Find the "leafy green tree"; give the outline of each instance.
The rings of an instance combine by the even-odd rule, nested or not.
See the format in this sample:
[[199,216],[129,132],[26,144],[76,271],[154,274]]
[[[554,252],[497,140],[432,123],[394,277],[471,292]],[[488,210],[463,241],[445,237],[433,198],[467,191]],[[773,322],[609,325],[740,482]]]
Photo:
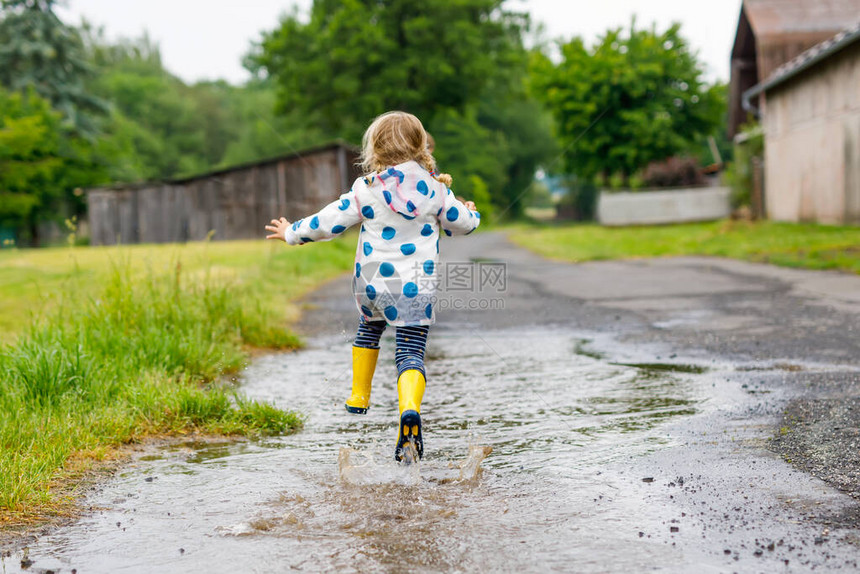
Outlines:
[[38,236],[37,227],[42,212],[55,208],[62,195],[58,182],[58,175],[63,166],[63,161],[59,154],[60,143],[59,114],[53,111],[48,102],[30,90],[25,94],[9,92],[0,88],[0,226],[13,228],[26,239],[33,239]]
[[145,163],[157,177],[166,178],[205,170],[209,166],[205,157],[206,136],[202,116],[197,109],[196,103],[186,86],[180,81],[162,70],[147,72],[120,68],[104,69],[92,86],[93,91],[111,102],[115,110],[139,126],[138,142],[143,145],[137,150],[143,157]]
[[548,118],[525,90],[528,56],[521,39],[529,24],[527,16],[503,9],[502,0],[430,0],[420,3],[403,0],[377,2],[370,0],[315,0],[307,22],[294,13],[283,19],[279,28],[266,34],[245,61],[249,70],[277,85],[277,110],[288,119],[294,133],[309,134],[308,139],[340,137],[356,143],[372,118],[385,111],[398,108],[418,115],[436,140],[436,155],[441,170],[453,174],[458,193],[477,200],[490,196],[499,213],[514,215],[521,213],[522,199],[537,167],[555,149]]
[[264,35],[258,47],[246,60],[252,71],[272,77],[278,85],[278,109],[282,112],[297,110],[327,135],[358,141],[369,120],[384,111],[398,109],[414,113],[429,125],[438,113],[452,109],[461,112],[480,97],[489,80],[505,62],[508,52],[518,47],[510,41],[526,23],[525,17],[502,9],[503,0],[427,0],[419,3],[409,0],[315,0],[308,22],[302,21],[296,12],[284,18],[277,29]]
[[588,178],[618,174],[625,180],[649,163],[683,152],[693,151],[694,142],[716,131],[722,116],[721,105],[714,101],[715,93],[705,83],[701,64],[680,32],[680,24],[674,24],[664,31],[635,28],[635,18],[628,31],[620,29],[610,30],[590,49],[580,37],[561,46],[561,60],[557,64],[540,51],[534,54],[531,67],[531,91],[544,102],[555,118],[558,135],[566,151],[566,171]]
[[727,83],[718,81],[707,87],[708,92],[707,97],[702,99],[703,104],[711,108],[702,112],[711,118],[719,117],[720,121],[715,129],[708,133],[701,134],[698,141],[698,151],[696,155],[703,166],[714,163],[718,160],[714,155],[709,137],[713,137],[720,157],[724,162],[729,162],[733,159],[734,149],[732,139],[728,137],[728,100],[729,96]]
[[279,138],[299,136],[282,122],[274,122],[274,90],[265,82],[253,82],[249,87],[237,87],[222,81],[202,82],[189,86],[164,68],[158,47],[145,35],[139,38],[107,41],[102,30],[85,25],[84,37],[90,59],[99,72],[86,86],[89,90],[111,103],[111,118],[104,128],[106,140],[119,150],[120,163],[110,166],[113,180],[127,181],[183,176],[201,172],[220,166],[259,159],[283,151]]
[[228,103],[230,116],[235,123],[238,134],[227,146],[220,163],[222,167],[295,152],[325,143],[330,138],[326,138],[319,129],[309,125],[305,118],[296,110],[279,114],[275,112],[275,108],[277,97],[275,88],[270,80],[254,80],[240,88],[232,87]]
[[[504,181],[492,196],[499,215],[514,218],[521,216],[528,192],[533,183],[536,170],[542,166],[552,167],[557,154],[557,144],[552,135],[552,120],[535,100],[528,98],[521,88],[518,94],[516,90],[504,91],[490,91],[482,101],[478,109],[479,122],[504,142],[505,153],[499,157],[500,164],[497,168],[504,174]],[[459,148],[473,151],[475,148]]]
[[91,136],[97,132],[95,117],[106,111],[106,103],[84,90],[84,80],[94,71],[88,62],[81,37],[76,29],[65,24],[54,13],[55,0],[2,0],[0,18],[0,85],[17,92],[32,87],[56,109],[61,112],[63,118],[83,134]]

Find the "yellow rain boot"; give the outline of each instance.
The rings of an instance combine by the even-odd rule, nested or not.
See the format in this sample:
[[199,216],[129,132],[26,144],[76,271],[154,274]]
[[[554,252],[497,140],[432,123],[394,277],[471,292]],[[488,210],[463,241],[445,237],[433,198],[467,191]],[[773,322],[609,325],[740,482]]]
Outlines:
[[397,446],[395,452],[395,460],[400,461],[405,459],[408,464],[423,457],[423,442],[421,427],[420,407],[426,385],[425,376],[418,370],[411,369],[403,372],[398,379],[398,391],[400,418],[400,423]]
[[372,380],[378,358],[379,350],[353,346],[353,371],[352,392],[345,405],[347,411],[356,414],[365,414],[369,408]]

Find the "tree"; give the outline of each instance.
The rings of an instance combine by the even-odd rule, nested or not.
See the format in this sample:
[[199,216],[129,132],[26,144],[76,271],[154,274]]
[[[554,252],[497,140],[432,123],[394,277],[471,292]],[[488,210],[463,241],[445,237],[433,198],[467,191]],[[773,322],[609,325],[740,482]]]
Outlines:
[[36,227],[43,211],[53,209],[62,196],[61,190],[57,185],[57,176],[63,165],[59,152],[60,142],[59,115],[51,109],[49,103],[30,90],[27,94],[10,93],[0,88],[0,226],[10,227],[32,237],[37,237]]
[[84,81],[92,72],[92,68],[87,61],[81,37],[75,28],[65,25],[54,13],[55,0],[2,0],[2,18],[0,22],[0,85],[14,91],[21,91],[32,87],[57,110],[67,122],[82,134],[93,136],[98,132],[94,118],[107,110],[106,103],[90,94],[84,89]]
[[515,216],[521,212],[522,199],[538,165],[555,149],[547,117],[525,90],[528,56],[521,37],[530,24],[526,15],[504,10],[502,0],[430,0],[420,3],[403,0],[380,2],[369,0],[315,0],[306,23],[295,12],[283,19],[279,28],[266,34],[246,60],[246,66],[259,78],[266,78],[277,86],[277,109],[293,128],[292,133],[311,134],[313,138],[343,138],[357,143],[373,116],[395,108],[416,114],[436,139],[436,154],[441,170],[453,174],[458,193],[482,201],[489,194],[498,211]]
[[691,150],[696,140],[715,132],[721,120],[720,105],[712,100],[718,94],[705,84],[701,64],[680,33],[680,24],[674,24],[664,31],[636,29],[635,18],[626,34],[620,29],[610,30],[590,49],[580,37],[561,46],[561,62],[555,63],[541,51],[534,54],[531,67],[531,87],[534,94],[545,103],[555,118],[558,135],[566,151],[566,171],[587,178],[620,174],[624,181],[650,162]]
[[528,191],[533,183],[536,170],[541,166],[552,167],[552,159],[557,155],[557,144],[552,135],[552,120],[534,99],[528,98],[521,86],[519,90],[490,90],[478,109],[478,116],[480,124],[503,139],[506,153],[499,158],[504,160],[500,167],[505,179],[492,198],[500,214],[515,218],[521,216]]
[[519,29],[527,24],[525,17],[502,9],[502,0],[427,0],[419,3],[408,0],[315,0],[308,21],[302,22],[296,12],[284,18],[276,30],[264,34],[261,42],[247,59],[248,67],[259,75],[272,76],[278,87],[278,109],[282,112],[297,111],[330,137],[343,137],[357,142],[370,119],[386,110],[399,109],[416,114],[427,124],[446,109],[461,112],[480,97],[489,80],[504,63],[508,51],[518,49],[510,40],[519,37]]
[[231,88],[227,103],[230,116],[236,124],[239,135],[229,142],[219,165],[223,167],[294,152],[325,143],[327,139],[320,130],[309,125],[305,118],[296,110],[279,114],[275,113],[276,99],[276,90],[271,79],[253,80],[241,88]]

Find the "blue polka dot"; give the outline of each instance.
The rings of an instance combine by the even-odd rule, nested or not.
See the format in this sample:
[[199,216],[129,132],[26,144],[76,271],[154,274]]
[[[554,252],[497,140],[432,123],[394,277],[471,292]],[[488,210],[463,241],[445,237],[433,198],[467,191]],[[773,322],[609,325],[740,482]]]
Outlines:
[[361,266],[360,263],[356,262],[355,267],[355,275],[357,279],[360,275],[361,270]]
[[430,196],[431,199],[435,197],[435,192],[436,194],[435,190],[433,190]]
[[439,240],[437,237],[436,246],[436,252],[438,255],[439,251]]
[[481,216],[480,212],[476,212],[478,211],[474,212],[475,216],[479,219],[481,218]]
[[418,287],[416,283],[413,282],[409,282],[404,285],[403,290],[404,295],[409,298],[413,298],[417,296],[418,292]]
[[317,229],[319,226],[319,219],[316,215],[311,219],[310,224],[310,228],[313,229]]
[[417,209],[412,201],[407,201],[406,206],[407,210],[411,211],[409,212],[413,212]]
[[390,193],[386,190],[384,190],[383,193],[384,198],[386,202],[386,203],[390,204],[392,200],[392,197]]
[[337,234],[341,233],[345,231],[346,227],[341,225],[336,225],[331,229],[332,233]]
[[425,314],[428,319],[432,318],[432,312],[433,312],[431,304],[427,304],[425,308]]
[[364,206],[361,210],[362,215],[366,218],[369,219],[373,219],[374,217],[374,211],[371,206]]
[[416,246],[412,243],[406,243],[402,245],[401,245],[400,249],[403,254],[406,255],[410,255],[414,253],[416,249]]
[[350,202],[351,201],[347,199],[343,199],[342,201],[341,199],[341,203],[338,208],[339,210],[344,211],[349,208]]
[[443,206],[442,208],[441,206],[437,212],[437,217],[440,216],[443,210]]
[[400,214],[404,219],[411,220],[415,219],[416,216],[411,216],[404,213],[400,213]]
[[375,299],[377,294],[375,288],[371,285],[367,285],[366,290],[366,294],[367,296],[371,301]]
[[362,224],[360,228],[360,231],[363,232],[366,230],[364,225]]
[[384,277],[389,277],[393,275],[395,270],[394,266],[390,263],[386,262],[380,265],[379,269],[379,273]]
[[418,192],[425,196],[429,193],[429,189],[425,181],[422,180],[418,182],[417,187]]
[[367,317],[371,317],[373,313],[372,312],[369,308],[363,305],[362,304],[361,309],[362,313]]
[[446,236],[451,237],[453,235],[451,231],[447,229],[444,230]]
[[305,243],[313,242],[313,239],[312,239],[308,237],[301,237],[300,240]]
[[459,215],[459,211],[456,207],[452,207],[446,212],[446,216],[447,220],[452,222],[458,219]]
[[373,248],[369,242],[365,242],[363,245],[363,252],[366,256],[371,254],[373,250]]
[[392,239],[395,236],[396,232],[395,228],[388,226],[390,227],[385,227],[382,232],[382,235],[383,239],[388,240]]
[[296,231],[303,221],[303,219],[300,219],[292,224],[292,227],[293,231]]
[[433,227],[429,224],[425,224],[422,229],[421,231],[421,235],[426,237],[432,235],[433,231]]
[[396,319],[398,315],[397,309],[393,306],[389,306],[385,308],[384,314],[387,319],[392,321]]
[[435,265],[434,261],[432,260],[426,260],[423,265],[423,269],[426,274],[428,275],[432,275],[434,271]]

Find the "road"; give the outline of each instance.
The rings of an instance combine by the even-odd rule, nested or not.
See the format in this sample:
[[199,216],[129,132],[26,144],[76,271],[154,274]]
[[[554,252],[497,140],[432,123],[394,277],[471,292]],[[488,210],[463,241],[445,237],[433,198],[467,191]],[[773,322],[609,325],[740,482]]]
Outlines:
[[[860,557],[858,446],[860,379],[860,276],[785,269],[708,257],[573,264],[547,261],[509,243],[502,234],[489,232],[443,242],[447,283],[428,348],[428,388],[423,409],[427,457],[419,466],[403,467],[391,461],[396,414],[390,333],[384,340],[371,411],[363,418],[342,412],[349,377],[349,346],[356,320],[347,276],[330,282],[307,298],[299,328],[309,340],[306,351],[258,358],[242,377],[246,394],[307,412],[307,428],[296,436],[235,443],[192,443],[142,456],[87,497],[93,511],[74,524],[41,537],[28,550],[29,571],[134,572],[329,570],[403,572],[465,571],[716,572],[857,571]],[[6,572],[18,572],[22,553],[1,559]]]

